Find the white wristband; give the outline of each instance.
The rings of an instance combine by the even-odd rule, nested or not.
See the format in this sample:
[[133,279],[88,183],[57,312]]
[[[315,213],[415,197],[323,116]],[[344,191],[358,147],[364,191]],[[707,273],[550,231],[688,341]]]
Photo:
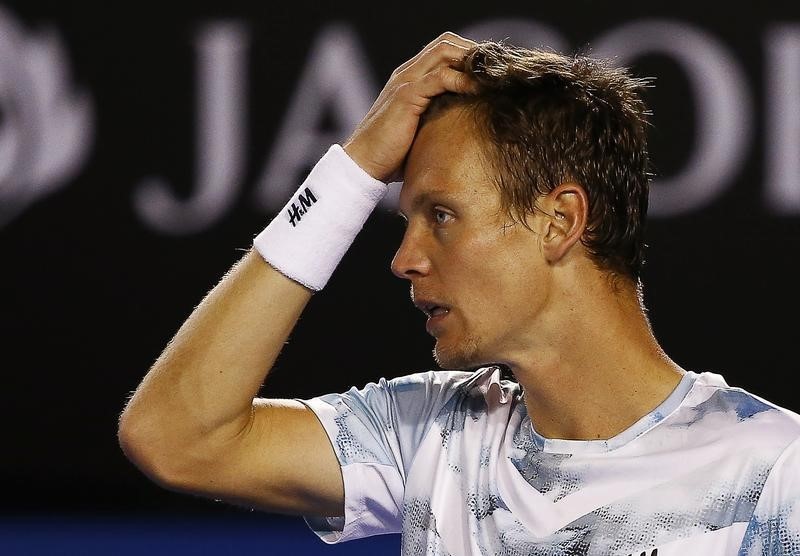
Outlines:
[[301,186],[281,211],[262,232],[255,237],[253,246],[268,263],[284,275],[317,292],[323,288],[374,208],[388,190],[387,184],[372,177],[352,160],[340,145],[334,143],[317,163]]

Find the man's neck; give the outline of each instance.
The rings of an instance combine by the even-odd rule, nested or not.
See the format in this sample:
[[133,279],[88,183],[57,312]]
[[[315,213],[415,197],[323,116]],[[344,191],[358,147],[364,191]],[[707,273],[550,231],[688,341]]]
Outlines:
[[616,373],[603,372],[599,369],[592,369],[584,373],[573,373],[566,377],[561,366],[562,374],[556,378],[529,380],[525,377],[517,377],[523,387],[526,406],[536,431],[544,437],[573,440],[586,440],[609,439],[624,431],[663,402],[680,382],[683,372],[677,365],[663,361],[652,361],[645,372],[622,368]]
[[527,410],[538,433],[549,438],[584,440],[608,439],[625,430],[664,401],[679,383],[685,372],[663,352],[656,340],[635,292],[619,296],[599,296],[580,300],[580,311],[558,311],[558,315],[569,315],[566,319],[549,323],[550,335],[538,329],[537,340],[530,343],[532,349],[508,363],[524,390]]

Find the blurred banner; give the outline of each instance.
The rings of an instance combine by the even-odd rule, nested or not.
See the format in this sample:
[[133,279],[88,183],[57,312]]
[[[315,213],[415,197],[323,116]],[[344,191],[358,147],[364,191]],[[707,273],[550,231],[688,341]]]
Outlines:
[[[655,332],[673,358],[687,370],[721,372],[729,382],[791,409],[800,411],[800,395],[788,385],[798,371],[796,318],[800,311],[800,9],[798,2],[752,3],[735,9],[722,0],[638,4],[625,2],[489,3],[451,7],[364,3],[258,2],[235,1],[174,6],[164,2],[100,3],[27,0],[0,4],[0,215],[2,368],[7,390],[2,410],[7,452],[0,465],[7,486],[2,503],[6,515],[154,512],[239,515],[224,505],[168,492],[147,481],[122,455],[116,441],[116,419],[128,396],[182,322],[271,219],[331,143],[343,141],[371,105],[390,72],[442,31],[608,57],[656,81],[645,95],[654,113],[650,145],[656,173],[652,189],[644,292]],[[306,397],[434,367],[423,315],[410,305],[407,285],[390,274],[389,263],[401,236],[395,187],[366,226],[323,293],[315,295],[265,385],[265,396]]]

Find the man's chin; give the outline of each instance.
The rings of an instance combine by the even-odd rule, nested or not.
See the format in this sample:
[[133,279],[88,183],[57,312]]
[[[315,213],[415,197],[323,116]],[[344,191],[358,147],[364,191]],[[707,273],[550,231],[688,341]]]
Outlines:
[[455,345],[447,345],[438,339],[433,350],[433,356],[435,361],[440,368],[444,370],[459,370],[477,367],[482,363],[482,358],[479,354],[477,339],[470,338]]

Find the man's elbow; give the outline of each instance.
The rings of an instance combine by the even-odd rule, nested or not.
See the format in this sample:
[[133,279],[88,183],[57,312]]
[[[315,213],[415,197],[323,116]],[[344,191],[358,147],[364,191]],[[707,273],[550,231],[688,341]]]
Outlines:
[[190,474],[193,465],[186,461],[186,451],[182,450],[179,443],[172,442],[166,438],[163,432],[163,428],[149,419],[138,417],[132,412],[125,409],[119,419],[117,437],[119,445],[126,458],[130,461],[146,476],[161,487],[171,490],[183,491],[191,489],[192,480]]

